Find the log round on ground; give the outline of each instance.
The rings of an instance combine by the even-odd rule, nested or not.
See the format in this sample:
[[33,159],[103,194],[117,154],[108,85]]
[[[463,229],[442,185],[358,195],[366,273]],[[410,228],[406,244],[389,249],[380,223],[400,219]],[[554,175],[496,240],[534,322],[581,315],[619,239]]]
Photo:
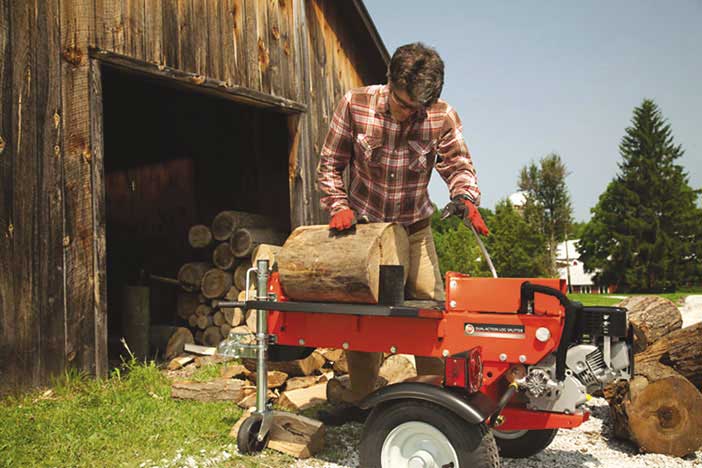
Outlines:
[[627,308],[629,319],[634,331],[634,352],[637,353],[642,351],[662,337],[682,327],[682,317],[679,310],[671,300],[658,296],[631,296],[622,301],[616,306]]
[[609,401],[614,433],[617,437],[632,440],[642,451],[671,455],[681,457],[698,450],[702,445],[702,395],[689,381],[669,367],[659,363],[647,363],[636,367],[634,378],[630,381],[622,381],[605,389],[605,396]]
[[645,350],[635,356],[635,369],[639,366],[654,363],[667,365],[686,378],[697,388],[702,388],[702,322],[688,327],[676,330],[660,339]]

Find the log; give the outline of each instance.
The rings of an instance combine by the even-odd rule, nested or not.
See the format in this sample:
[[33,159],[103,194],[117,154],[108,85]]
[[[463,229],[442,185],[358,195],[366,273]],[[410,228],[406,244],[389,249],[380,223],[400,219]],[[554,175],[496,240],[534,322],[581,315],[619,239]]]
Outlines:
[[293,377],[287,380],[285,386],[286,391],[293,390],[301,388],[306,388],[318,383],[317,376],[310,375],[310,376],[297,377]]
[[[203,341],[203,334],[204,334],[203,330],[197,329],[194,335],[195,340],[196,344],[202,345]],[[203,348],[205,348],[204,345]]]
[[379,377],[384,378],[388,385],[404,381],[405,380],[417,376],[417,373],[415,367],[406,356],[399,355],[390,355],[381,365],[379,372]]
[[220,373],[221,378],[227,378],[229,379],[239,377],[247,377],[251,372],[242,365],[237,363],[233,363],[225,366],[221,368]]
[[204,275],[211,267],[207,262],[190,262],[183,265],[178,271],[177,278],[183,289],[187,291],[200,291],[202,278]]
[[212,223],[211,229],[213,236],[216,240],[223,241],[228,240],[237,229],[241,228],[259,226],[263,227],[268,226],[276,226],[281,224],[274,219],[268,216],[238,211],[223,211],[216,215]]
[[634,352],[638,353],[644,350],[659,339],[675,330],[680,329],[682,325],[682,317],[679,310],[672,301],[658,296],[632,296],[621,301],[617,306],[627,308],[629,319],[634,331]]
[[409,243],[407,233],[401,225],[388,223],[357,224],[354,234],[337,236],[331,235],[327,225],[303,226],[296,229],[286,241],[277,258],[281,285],[286,294],[291,300],[306,301],[366,303],[378,304],[379,294],[379,265],[404,265],[405,281],[409,270]]
[[323,423],[319,421],[300,415],[283,412],[275,412],[268,448],[287,454],[300,459],[306,459],[321,451],[324,446],[324,436],[325,432]]
[[213,311],[213,310],[209,305],[205,304],[201,304],[196,308],[195,315],[198,316],[203,316],[212,315]]
[[219,326],[209,326],[204,330],[203,337],[203,345],[215,347],[221,342],[223,338],[220,332]]
[[[308,458],[322,450],[324,443],[325,426],[321,422],[304,416],[278,411],[272,411],[273,418],[268,448],[279,451],[297,458]],[[239,428],[246,418],[250,417],[251,413],[247,413],[239,419],[230,432],[230,437],[237,438]]]
[[226,323],[222,323],[224,324],[220,325],[220,332],[222,336],[222,337],[227,338],[232,328],[231,325],[230,325]]
[[[220,309],[224,316],[225,322],[231,326],[235,327],[243,323],[245,317],[242,309],[238,308],[227,307],[223,307]],[[240,292],[239,289],[234,286],[232,286],[225,296],[225,299],[230,300],[238,300]]]
[[184,348],[185,352],[198,355],[205,356],[213,356],[216,352],[216,348],[212,347],[207,347],[194,344],[186,344]]
[[176,399],[193,400],[207,402],[224,401],[237,402],[241,400],[244,395],[242,389],[246,382],[242,380],[228,379],[217,379],[209,382],[173,382],[171,390],[171,396]]
[[660,339],[640,353],[635,356],[635,369],[645,364],[656,363],[667,365],[686,378],[697,388],[702,388],[702,322],[688,327],[676,330]]
[[197,293],[191,293],[182,291],[178,291],[177,298],[176,306],[176,310],[177,316],[185,320],[186,320],[193,314],[194,314],[197,307],[200,303],[200,295]]
[[235,266],[236,262],[236,258],[233,254],[231,250],[230,246],[228,242],[222,242],[214,249],[212,257],[213,262],[215,266],[223,270],[232,270]]
[[177,327],[168,339],[164,352],[164,357],[167,359],[178,356],[184,352],[186,344],[194,344],[194,338],[192,332],[188,329],[184,327]]
[[206,298],[211,299],[224,297],[233,285],[233,278],[231,273],[215,268],[214,268],[207,271],[203,276],[201,284],[201,289],[202,293]]
[[195,225],[191,227],[188,232],[188,241],[191,247],[196,248],[204,248],[210,245],[212,241],[212,234],[210,228],[204,225]]
[[[292,377],[307,376],[312,374],[323,366],[325,362],[324,357],[319,353],[314,351],[307,357],[303,359],[291,361],[268,362],[268,366],[269,370],[277,370],[285,373]],[[250,370],[255,372],[256,362],[252,359],[245,359],[241,362]]]
[[148,356],[149,350],[150,303],[150,291],[148,287],[142,286],[125,286],[123,289],[123,306],[122,321],[123,335],[133,355],[138,359],[144,359]]
[[167,366],[168,370],[176,370],[181,368],[188,364],[194,360],[194,356],[188,355],[184,356],[177,357],[172,359]]
[[240,228],[235,231],[230,240],[230,246],[233,253],[237,258],[242,258],[251,256],[252,252],[258,245],[263,244],[282,245],[287,238],[287,234],[270,228]]
[[326,391],[327,383],[321,383],[305,388],[301,388],[294,390],[283,392],[278,401],[278,405],[279,407],[293,411],[300,411],[326,402]]
[[282,247],[277,245],[263,244],[259,244],[253,251],[251,256],[252,260],[251,265],[255,268],[258,260],[262,260],[264,259],[269,261],[269,268],[273,269],[277,269],[277,257]]
[[702,446],[702,395],[689,381],[669,367],[659,363],[643,364],[636,368],[634,378],[628,382],[622,381],[605,389],[605,395],[610,405],[610,412],[615,436],[633,441],[642,451],[676,456],[681,457],[694,452]]
[[213,324],[217,326],[221,326],[225,323],[224,314],[220,311],[218,311],[213,314]]
[[349,372],[348,367],[348,362],[347,357],[344,351],[337,360],[333,362],[333,370],[338,373],[342,374],[346,374]]
[[196,325],[200,330],[204,330],[213,325],[213,316],[211,315],[197,315]]
[[341,359],[344,353],[343,349],[321,348],[316,351],[321,353],[328,362],[333,363]]
[[246,318],[245,322],[247,327],[254,333],[256,333],[257,327],[257,315],[256,310],[247,310],[246,313]]
[[191,328],[196,328],[197,326],[198,317],[200,317],[196,314],[194,314],[189,317],[188,318],[188,323]]
[[[256,408],[257,398],[256,393],[254,392],[247,395],[238,402],[237,403],[238,406],[244,409]],[[269,390],[267,393],[267,402],[275,398],[275,394]]]
[[[251,268],[248,262],[244,261],[238,265],[234,271],[233,280],[235,287],[241,291],[245,291],[246,287],[246,277],[247,271]],[[253,278],[250,280],[252,285],[256,284]]]
[[[277,370],[268,371],[267,378],[267,388],[272,389],[281,387],[286,381],[289,376],[285,373]],[[256,373],[252,372],[247,377],[249,381],[256,382]]]

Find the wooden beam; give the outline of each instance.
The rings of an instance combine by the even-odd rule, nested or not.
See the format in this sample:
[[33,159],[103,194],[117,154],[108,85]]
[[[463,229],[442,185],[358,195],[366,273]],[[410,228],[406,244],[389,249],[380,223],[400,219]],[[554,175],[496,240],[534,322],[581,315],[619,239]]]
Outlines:
[[307,111],[307,105],[292,100],[267,94],[241,86],[229,85],[225,82],[193,73],[182,71],[174,68],[153,64],[112,52],[91,48],[90,56],[100,61],[105,65],[129,71],[179,86],[239,103],[246,104],[261,108],[273,109],[286,114],[298,113]]

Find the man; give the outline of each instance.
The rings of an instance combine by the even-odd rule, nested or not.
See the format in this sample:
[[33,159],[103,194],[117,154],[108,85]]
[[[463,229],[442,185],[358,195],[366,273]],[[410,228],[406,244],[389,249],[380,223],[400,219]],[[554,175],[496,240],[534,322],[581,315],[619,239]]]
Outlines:
[[[455,110],[440,98],[444,79],[444,64],[437,52],[418,42],[397,48],[389,64],[387,85],[376,85],[350,90],[339,102],[331,121],[317,170],[318,187],[323,192],[322,205],[331,215],[330,228],[341,231],[351,228],[356,218],[364,218],[372,222],[398,222],[407,228],[410,244],[410,263],[405,297],[416,299],[444,300],[445,296],[430,224],[434,209],[429,197],[427,188],[433,167],[447,183],[451,198],[463,200],[468,217],[477,231],[487,236],[488,230],[477,209],[480,198],[474,167],[462,134],[461,122]],[[348,352],[347,356],[351,383],[352,403],[356,403],[372,391],[382,359],[382,353]],[[418,375],[443,374],[443,363],[437,358],[416,357]],[[362,417],[362,413],[352,407],[323,416],[327,423],[336,424]],[[349,166],[349,187],[345,186],[341,173]]]

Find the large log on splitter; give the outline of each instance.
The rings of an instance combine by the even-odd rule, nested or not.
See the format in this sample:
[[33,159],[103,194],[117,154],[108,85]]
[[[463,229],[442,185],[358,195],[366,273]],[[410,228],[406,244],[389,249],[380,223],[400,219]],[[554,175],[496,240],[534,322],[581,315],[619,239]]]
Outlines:
[[409,264],[409,243],[407,233],[401,225],[392,223],[357,224],[354,232],[337,235],[326,225],[304,226],[297,228],[288,238],[277,257],[281,285],[286,295],[292,300],[362,303],[378,303],[379,293],[379,270],[381,265],[403,265],[406,281]]
[[633,345],[635,354],[641,352],[661,338],[672,332],[681,328],[682,322],[682,317],[679,310],[671,300],[658,296],[632,296],[621,301],[617,306],[627,308],[629,320],[633,328],[634,334],[634,341]]

